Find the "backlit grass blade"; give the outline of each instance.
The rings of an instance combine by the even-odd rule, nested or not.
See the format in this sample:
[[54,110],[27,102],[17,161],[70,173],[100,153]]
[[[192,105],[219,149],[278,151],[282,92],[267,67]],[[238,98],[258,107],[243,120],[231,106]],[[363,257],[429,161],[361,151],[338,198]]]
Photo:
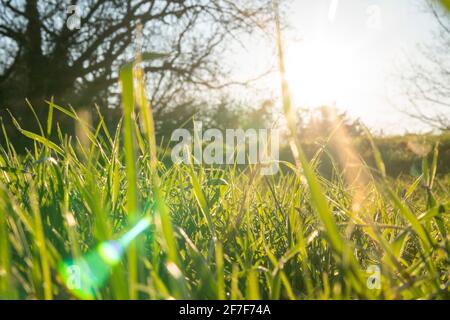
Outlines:
[[46,132],[48,137],[50,137],[52,131],[53,117],[53,108],[52,104],[48,106],[50,107],[49,108],[47,120],[47,132]]
[[217,299],[221,300],[225,300],[226,296],[225,295],[225,285],[224,278],[225,280],[224,269],[223,252],[223,248],[221,243],[217,242],[215,246],[216,269],[217,283]]
[[26,104],[28,108],[29,108],[35,119],[37,124],[38,124],[39,131],[42,137],[43,135],[44,137],[44,131],[41,122],[34,109],[34,108],[28,99],[24,99],[26,100]]
[[12,273],[9,241],[8,240],[8,232],[7,217],[9,213],[9,206],[7,202],[8,200],[4,191],[4,187],[0,184],[0,268],[1,272],[0,277],[0,299],[13,299],[17,298],[17,294],[15,286],[12,281]]
[[386,168],[381,153],[376,145],[370,132],[364,125],[363,129],[366,135],[369,140],[371,146],[375,161],[377,167],[383,178],[386,178]]
[[136,176],[137,174],[135,149],[134,128],[133,124],[134,114],[135,98],[134,100],[133,69],[131,65],[129,67],[121,69],[120,74],[120,78],[122,97],[122,104],[124,112],[123,123],[124,145],[124,151],[126,163],[127,181],[127,211],[131,219],[137,213],[138,205],[137,201],[138,201],[136,185]]
[[233,264],[232,268],[231,281],[231,292],[230,296],[231,300],[236,300],[240,298],[239,285],[239,267],[237,264]]
[[[167,54],[151,53],[145,53],[141,55],[138,53],[136,60],[128,64],[122,69],[126,78],[130,81],[130,79],[136,79],[137,85],[136,91],[133,87],[133,83],[128,84],[128,90],[132,90],[131,93],[136,95],[136,99],[140,108],[144,122],[144,126],[150,153],[151,185],[155,199],[157,211],[159,215],[162,232],[168,252],[169,261],[167,270],[172,271],[173,280],[184,288],[184,282],[182,266],[178,256],[178,250],[176,242],[174,230],[171,219],[169,209],[166,204],[160,188],[160,182],[157,170],[157,149],[154,128],[153,116],[151,106],[148,102],[145,95],[145,87],[143,71],[140,63],[144,60],[152,60],[165,57]],[[179,291],[180,297],[185,297],[185,289]],[[132,100],[131,95],[123,99],[126,100]],[[133,67],[136,66],[136,70],[133,75]]]
[[214,224],[212,220],[208,204],[206,198],[202,189],[199,181],[195,172],[195,168],[192,164],[189,171],[189,177],[190,175],[193,191],[194,196],[206,221],[212,237],[215,238],[215,229]]
[[44,232],[43,224],[41,214],[39,207],[37,196],[33,187],[32,186],[30,193],[29,192],[31,209],[34,219],[34,223],[33,227],[35,231],[36,241],[36,246],[39,254],[39,258],[41,265],[42,274],[43,280],[42,284],[44,292],[44,298],[47,300],[51,300],[53,297],[52,283],[50,266],[49,259],[49,255],[47,249],[47,243],[46,238]]
[[62,155],[64,154],[64,150],[53,142],[43,136],[34,133],[27,130],[21,128],[21,127],[15,118],[12,118],[14,124],[19,131],[25,136],[35,141],[40,143],[46,147],[53,150],[59,154]]
[[[120,78],[122,97],[122,105],[124,113],[123,122],[124,146],[125,159],[126,163],[127,189],[127,202],[126,207],[129,221],[134,222],[138,211],[137,178],[137,173],[135,149],[134,126],[134,106],[135,108],[134,89],[133,64],[121,69],[120,74]],[[137,292],[134,285],[138,282],[137,267],[137,249],[135,244],[131,244],[128,249],[128,259],[129,279],[130,299],[137,299]]]
[[430,170],[430,175],[429,188],[432,189],[434,185],[434,181],[436,176],[438,164],[439,152],[439,142],[437,142],[434,147],[433,151],[433,155],[432,162]]
[[259,300],[260,298],[259,285],[258,278],[258,274],[257,270],[253,269],[252,269],[248,272],[247,279],[247,290],[246,299],[251,300]]

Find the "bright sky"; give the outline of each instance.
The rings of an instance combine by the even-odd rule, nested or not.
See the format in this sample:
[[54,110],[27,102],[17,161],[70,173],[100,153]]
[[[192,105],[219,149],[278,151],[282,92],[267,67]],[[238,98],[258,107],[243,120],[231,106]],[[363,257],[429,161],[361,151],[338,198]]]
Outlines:
[[[400,100],[396,94],[401,91],[401,84],[395,79],[406,54],[414,57],[418,43],[429,41],[435,20],[421,10],[420,0],[294,0],[289,15],[289,23],[292,27],[292,31],[284,35],[285,41],[288,78],[295,104],[305,107],[335,104],[341,110],[346,110],[350,116],[361,119],[372,128],[389,133],[398,133],[428,130],[424,125],[401,114],[392,104],[392,100],[398,104]],[[273,57],[274,49],[261,42],[246,39],[247,47],[245,53],[239,53],[238,69],[240,74],[255,74],[255,70],[261,70]],[[277,77],[273,78],[263,85],[278,90]]]

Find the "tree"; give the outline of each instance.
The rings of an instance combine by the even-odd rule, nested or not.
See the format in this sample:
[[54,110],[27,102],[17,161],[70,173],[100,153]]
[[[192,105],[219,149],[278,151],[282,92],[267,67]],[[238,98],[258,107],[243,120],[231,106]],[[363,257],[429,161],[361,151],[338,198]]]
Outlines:
[[450,130],[450,58],[448,54],[450,51],[450,16],[449,12],[433,0],[426,0],[426,10],[434,17],[437,26],[437,30],[434,34],[432,43],[423,44],[419,46],[419,58],[414,60],[410,59],[408,70],[402,75],[402,79],[405,83],[406,95],[413,109],[404,110],[405,113],[414,118],[418,119],[434,128],[442,130]]
[[[47,109],[43,101],[54,97],[57,103],[71,103],[74,107],[89,106],[96,102],[103,106],[110,104],[118,104],[117,92],[118,70],[121,65],[134,56],[136,42],[136,29],[139,23],[142,27],[142,51],[166,52],[171,54],[165,60],[146,65],[145,69],[151,88],[151,100],[158,113],[169,105],[186,103],[188,93],[199,87],[219,88],[225,85],[220,53],[226,49],[230,39],[238,37],[240,32],[249,32],[263,28],[270,15],[270,0],[79,0],[66,1],[54,0],[0,0],[0,55],[5,58],[0,60],[0,112],[8,107],[17,112],[24,104],[24,98],[28,98],[36,109],[39,117],[44,117]],[[67,18],[76,18],[80,13],[79,29],[68,26]],[[76,5],[77,11],[73,11],[71,5]]]

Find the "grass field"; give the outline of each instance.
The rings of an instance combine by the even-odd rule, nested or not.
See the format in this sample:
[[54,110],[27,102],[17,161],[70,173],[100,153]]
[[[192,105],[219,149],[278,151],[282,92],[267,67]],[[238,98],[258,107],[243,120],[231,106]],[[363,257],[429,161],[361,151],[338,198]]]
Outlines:
[[[18,155],[3,129],[6,143],[0,148],[0,298],[7,299],[172,299],[450,299],[449,176],[436,175],[439,157],[437,146],[424,156],[419,175],[394,179],[385,174],[390,162],[384,162],[375,142],[368,133],[365,138],[373,149],[375,167],[371,167],[359,159],[356,170],[343,171],[339,169],[338,161],[358,158],[342,132],[336,131],[345,143],[342,159],[332,159],[336,166],[331,178],[322,177],[317,170],[321,154],[328,150],[322,147],[312,159],[307,159],[296,136],[289,137],[296,164],[285,162],[278,176],[261,176],[257,165],[240,168],[233,166],[217,168],[200,165],[164,165],[161,159],[163,151],[156,146],[152,113],[144,95],[142,73],[128,65],[121,71],[123,119],[115,132],[109,132],[100,114],[100,122],[92,126],[87,115],[49,103],[48,119],[38,134],[27,131],[16,122],[17,129],[34,142],[34,148],[25,155]],[[53,120],[54,112],[63,112],[77,123],[77,137],[64,136]],[[283,84],[284,108],[288,125],[293,130],[287,86]],[[134,104],[139,106],[139,122],[134,119]],[[55,130],[59,138],[53,141],[49,138]]]
[[[54,299],[85,298],[140,298],[259,299],[351,299],[446,299],[450,298],[449,279],[450,239],[448,234],[450,205],[450,178],[445,176],[435,177],[438,152],[424,158],[421,175],[417,178],[392,179],[381,172],[390,165],[377,158],[377,168],[365,185],[366,200],[358,210],[353,204],[355,191],[346,183],[345,174],[336,171],[329,181],[315,172],[317,157],[300,168],[288,163],[281,165],[286,169],[276,176],[260,176],[256,165],[239,170],[233,166],[221,169],[203,166],[174,165],[169,167],[152,160],[152,137],[144,120],[140,127],[126,108],[122,124],[115,133],[107,132],[103,122],[90,128],[83,117],[50,103],[50,114],[63,111],[79,123],[81,132],[76,139],[60,135],[60,141],[52,142],[46,138],[58,127],[52,124],[51,116],[39,135],[19,129],[35,142],[35,148],[25,156],[18,156],[10,142],[1,147],[0,232],[0,298]],[[83,261],[81,290],[71,290],[61,266],[70,261]],[[141,221],[147,221],[145,231],[133,234],[133,240],[108,254],[108,240],[118,239]],[[367,267],[380,266],[380,289],[369,289]],[[134,141],[138,150],[133,152]]]

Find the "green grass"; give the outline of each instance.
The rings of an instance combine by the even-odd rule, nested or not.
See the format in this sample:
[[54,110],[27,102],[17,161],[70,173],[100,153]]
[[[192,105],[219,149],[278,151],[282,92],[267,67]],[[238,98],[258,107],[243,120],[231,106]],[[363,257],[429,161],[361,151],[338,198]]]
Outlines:
[[[235,166],[217,168],[199,165],[165,165],[156,145],[151,106],[146,102],[140,69],[133,73],[133,62],[121,71],[123,118],[115,132],[109,132],[100,114],[98,123],[90,124],[89,117],[50,102],[46,129],[36,133],[25,130],[14,120],[19,131],[34,142],[34,148],[20,157],[3,129],[6,143],[0,147],[0,299],[71,299],[79,297],[68,285],[67,278],[58,271],[63,261],[88,261],[90,273],[102,275],[95,280],[95,290],[84,298],[109,299],[376,299],[449,299],[450,245],[449,229],[450,195],[450,180],[448,176],[436,176],[439,156],[437,147],[423,160],[420,177],[393,179],[385,175],[390,163],[385,163],[376,143],[370,136],[365,137],[373,150],[376,169],[361,163],[361,168],[367,175],[364,185],[364,200],[355,208],[355,186],[348,182],[345,172],[335,169],[329,180],[317,172],[321,150],[308,161],[296,136],[291,135],[291,144],[297,165],[282,163],[283,168],[277,176],[260,176],[257,165],[238,170]],[[122,241],[139,221],[150,221],[150,227],[123,248],[125,252],[118,260],[101,251],[110,240]],[[77,137],[64,136],[57,124],[52,122],[54,112],[62,112],[78,124]],[[381,267],[381,289],[369,290],[367,268],[372,265]],[[289,121],[290,113],[287,85],[284,96],[284,108]],[[55,129],[59,138],[52,142],[49,137]]]
[[[133,135],[120,139],[124,128],[118,127],[115,133],[106,132],[101,122],[93,126],[83,125],[89,143],[85,145],[78,139],[60,134],[59,141],[48,141],[48,133],[32,134],[22,129],[22,133],[35,141],[35,148],[23,156],[18,156],[11,141],[0,148],[0,298],[53,299],[75,298],[57,271],[60,261],[85,254],[96,247],[102,241],[119,238],[141,217],[151,217],[151,227],[137,238],[119,263],[111,269],[107,282],[99,288],[94,298],[132,298],[155,299],[180,298],[219,299],[234,298],[307,299],[380,299],[449,299],[449,200],[450,178],[445,176],[435,176],[438,153],[423,162],[421,177],[396,179],[377,175],[368,182],[368,202],[364,205],[365,221],[360,220],[352,208],[352,189],[346,184],[343,173],[337,172],[328,180],[316,172],[317,163],[302,159],[303,171],[288,163],[278,176],[264,177],[256,173],[257,166],[238,171],[235,167],[219,168],[181,165],[167,166],[156,160],[152,166],[152,148],[144,134],[139,148],[135,134],[143,131],[133,117],[124,120]],[[369,265],[381,265],[381,290],[368,290],[366,283],[368,275],[365,271]],[[380,168],[390,165],[377,158]],[[84,121],[69,110],[65,110],[80,122]],[[62,108],[51,104],[53,113]]]

